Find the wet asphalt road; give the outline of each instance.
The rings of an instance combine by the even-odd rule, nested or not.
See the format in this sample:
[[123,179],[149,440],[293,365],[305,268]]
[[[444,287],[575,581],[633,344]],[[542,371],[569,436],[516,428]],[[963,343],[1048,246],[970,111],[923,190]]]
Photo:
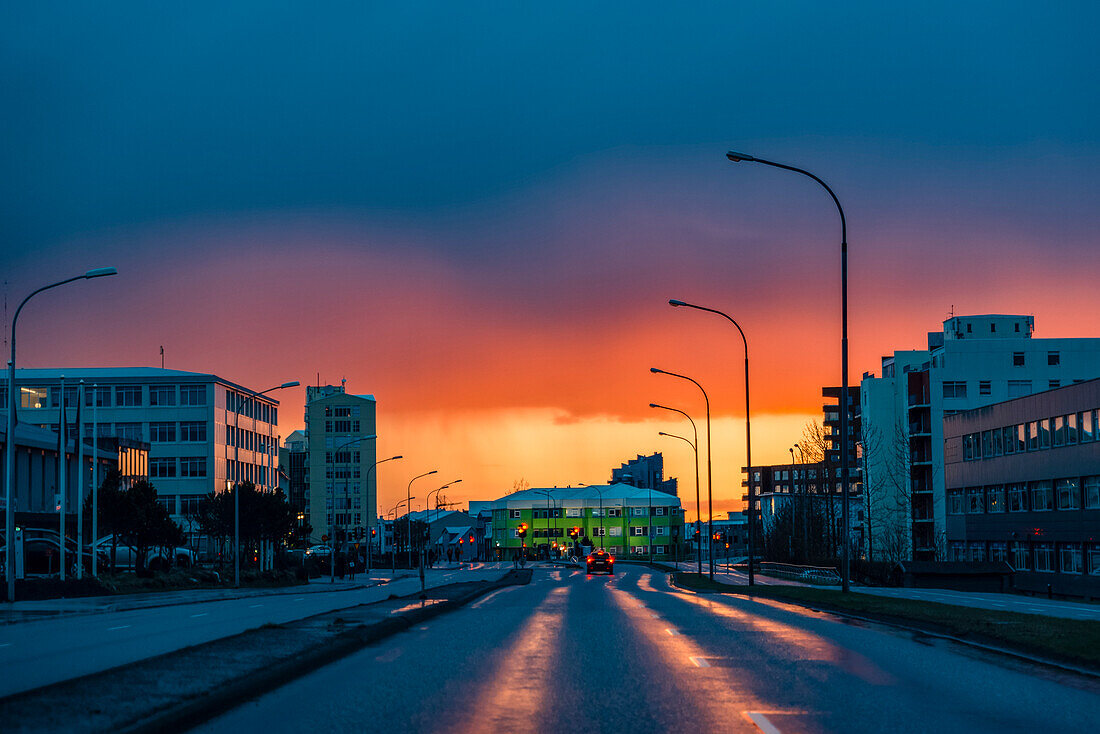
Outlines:
[[670,588],[663,573],[624,565],[615,577],[592,576],[570,569],[537,568],[531,585],[497,591],[458,611],[391,638],[244,705],[203,727],[201,731],[237,734],[242,731],[407,732],[923,732],[1091,732],[1100,718],[1100,683],[1031,666],[934,639],[879,627],[847,623],[829,615],[725,595],[699,595]]

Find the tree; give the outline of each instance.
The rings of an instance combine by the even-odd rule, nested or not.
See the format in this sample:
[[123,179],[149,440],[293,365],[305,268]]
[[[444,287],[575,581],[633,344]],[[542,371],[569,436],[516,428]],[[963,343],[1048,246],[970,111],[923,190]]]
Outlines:
[[241,482],[238,488],[231,488],[224,492],[208,494],[200,504],[198,516],[200,530],[223,547],[229,546],[233,536],[235,507],[233,491],[240,491],[239,502],[240,515],[239,531],[243,554],[258,553],[263,543],[268,542],[279,544],[286,542],[295,532],[301,532],[296,520],[296,513],[281,489],[270,492],[260,492],[252,482]]
[[[138,480],[125,492],[127,516],[121,525],[120,540],[135,549],[135,571],[140,574],[145,571],[150,550],[154,548],[164,548],[173,549],[185,542],[183,531],[170,517],[166,508],[158,502],[157,491],[151,483],[145,480]],[[167,556],[170,560],[174,557],[174,553],[169,552]]]
[[530,485],[525,479],[521,477],[513,482],[512,493],[520,492],[529,489]]

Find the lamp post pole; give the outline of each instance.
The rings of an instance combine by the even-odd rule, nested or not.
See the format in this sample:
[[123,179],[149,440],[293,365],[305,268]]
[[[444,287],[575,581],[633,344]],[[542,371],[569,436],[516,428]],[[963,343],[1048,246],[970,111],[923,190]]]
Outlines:
[[407,489],[407,501],[409,505],[407,508],[407,526],[408,558],[409,568],[412,568],[412,552],[413,547],[411,531],[411,498],[411,486],[414,481],[419,478],[437,473],[437,470],[433,470],[413,477],[409,482]]
[[804,552],[808,562],[810,557],[809,540],[809,521],[812,514],[812,507],[807,506],[809,502],[808,491],[808,485],[803,452],[799,444],[795,443],[790,449],[792,456],[792,464],[794,457],[794,451],[798,450],[798,460],[801,467],[802,476],[801,481],[801,498],[803,521],[803,534]]
[[[696,385],[702,393],[704,398],[706,409],[707,443],[708,502],[708,538],[713,535],[712,488],[712,456],[709,397],[701,385],[695,380],[687,376],[655,368],[650,368],[651,373],[663,374],[688,381]],[[713,580],[714,570],[713,547],[708,539],[708,547],[712,551],[708,553],[709,577]],[[750,582],[751,580],[751,566],[750,562]]]
[[697,518],[695,525],[697,534],[697,571],[701,576],[702,572],[701,533],[701,504],[699,492],[698,434],[696,425],[690,415],[681,410],[658,404],[650,403],[650,408],[658,408],[678,413],[687,418],[692,425],[694,441],[690,441],[685,438],[671,434],[663,433],[658,434],[678,438],[687,441],[694,451],[696,476],[696,496]]
[[399,501],[391,511],[387,515],[392,514],[393,518],[391,528],[393,536],[393,542],[391,549],[392,574],[396,575],[396,554],[397,550],[396,545],[396,511],[404,504],[409,503],[412,498]]
[[[680,439],[688,444],[692,449],[695,457],[696,477],[697,509],[698,507],[698,496],[699,480],[698,451],[697,444],[685,437],[660,431],[658,435]],[[698,511],[695,524],[698,535],[696,543],[697,547],[697,571],[701,576],[702,572],[701,540],[700,519]]]
[[10,338],[10,356],[8,366],[8,402],[5,459],[5,537],[6,551],[5,555],[7,590],[7,602],[15,601],[14,493],[15,434],[17,403],[15,382],[16,356],[16,327],[19,314],[30,299],[41,292],[79,280],[117,275],[118,270],[112,266],[90,270],[81,275],[72,277],[38,288],[23,299],[16,310],[12,320]]
[[595,486],[589,487],[597,492],[599,497],[600,525],[601,532],[600,536],[601,540],[601,549],[604,549],[604,519],[602,499],[602,490]]
[[749,355],[747,341],[744,332],[738,323],[726,313],[715,309],[697,305],[674,299],[670,299],[669,304],[674,307],[685,307],[712,313],[723,317],[735,326],[742,339],[744,348],[744,367],[746,422],[746,448],[748,516],[749,541],[748,570],[748,582],[750,586],[754,585],[755,537],[755,494],[752,479],[751,441]]
[[431,538],[431,509],[430,498],[433,493],[437,495],[436,519],[438,520],[439,516],[438,497],[438,493],[442,490],[447,488],[462,481],[461,479],[457,479],[449,483],[445,484],[434,490],[430,491],[426,497],[426,515],[428,518],[428,522],[429,542]]
[[553,502],[554,509],[556,510],[558,505],[557,500],[553,499],[552,495],[549,491],[539,490],[535,490],[536,492],[544,495],[547,499],[547,538],[546,547],[548,559],[550,554],[550,512],[551,502]]
[[848,318],[846,218],[838,198],[829,186],[820,178],[804,169],[759,158],[750,155],[729,151],[726,157],[732,162],[755,162],[801,174],[814,180],[830,195],[839,213],[841,228],[841,293],[842,325],[841,362],[842,380],[840,402],[840,428],[842,487],[842,521],[844,538],[842,544],[842,592],[848,592],[850,587],[849,560],[849,501],[850,483],[848,459],[848,414],[849,410],[848,361]]
[[[370,491],[370,475],[380,463],[384,463],[388,461],[402,459],[401,454],[388,458],[376,461],[367,470],[364,488],[366,489],[369,503]],[[367,539],[368,550],[367,561],[367,568],[368,574],[372,569],[372,549],[373,541],[369,536]],[[370,532],[371,520],[376,519],[368,516],[367,523],[367,532]],[[377,492],[375,492],[376,500],[375,506],[377,506]]]
[[254,401],[256,397],[276,390],[300,386],[298,381],[284,383],[260,392],[250,392],[241,402],[234,398],[234,411],[235,415],[234,426],[234,487],[233,491],[234,501],[234,585],[238,589],[240,585],[240,509],[239,504],[240,476],[239,451],[240,443],[239,422],[240,412],[250,401]]

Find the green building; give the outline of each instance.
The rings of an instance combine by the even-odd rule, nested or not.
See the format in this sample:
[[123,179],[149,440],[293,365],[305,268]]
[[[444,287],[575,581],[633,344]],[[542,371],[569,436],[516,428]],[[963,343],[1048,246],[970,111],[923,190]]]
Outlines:
[[[533,488],[504,496],[493,502],[491,550],[507,558],[516,549],[527,547],[572,545],[571,530],[577,529],[577,540],[583,544],[606,548],[613,555],[649,556],[651,546],[655,557],[674,557],[677,544],[684,548],[684,517],[679,498],[662,492],[617,483],[609,485],[559,488]],[[520,538],[517,531],[524,522],[527,527],[526,538]]]

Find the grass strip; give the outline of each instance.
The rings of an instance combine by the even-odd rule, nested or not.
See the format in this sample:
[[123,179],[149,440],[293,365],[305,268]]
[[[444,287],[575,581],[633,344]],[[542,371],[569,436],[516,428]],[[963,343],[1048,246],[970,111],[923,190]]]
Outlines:
[[705,575],[676,571],[674,577],[677,586],[698,591],[731,593],[751,597],[773,599],[840,613],[849,613],[888,623],[900,624],[1093,670],[1100,671],[1100,626],[1098,622],[951,605],[917,600],[885,597],[854,592],[846,594],[838,590],[795,586],[735,586],[714,581]]

